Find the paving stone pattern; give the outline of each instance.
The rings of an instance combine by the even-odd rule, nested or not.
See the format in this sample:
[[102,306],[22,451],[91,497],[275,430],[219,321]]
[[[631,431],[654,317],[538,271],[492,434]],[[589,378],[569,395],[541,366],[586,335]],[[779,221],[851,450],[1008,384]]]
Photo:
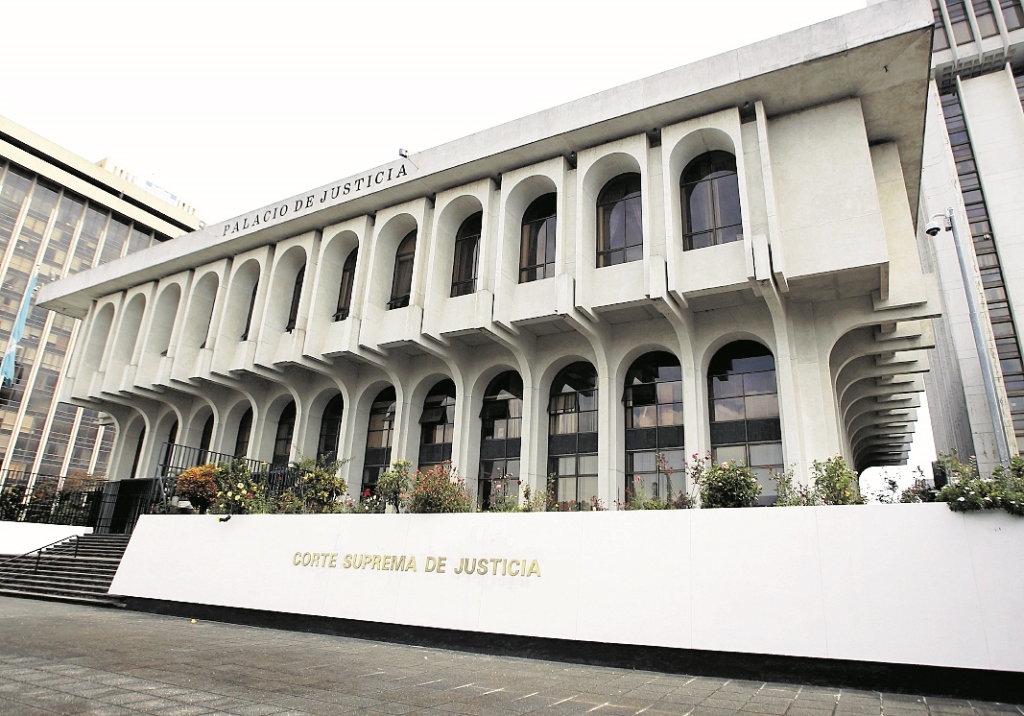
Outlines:
[[663,716],[754,716],[1024,716],[1022,708],[997,703],[677,675],[474,654],[330,636],[263,629],[100,608],[0,597],[0,716],[40,716],[55,714],[196,716],[210,714],[258,715],[319,714],[450,716],[584,716]]

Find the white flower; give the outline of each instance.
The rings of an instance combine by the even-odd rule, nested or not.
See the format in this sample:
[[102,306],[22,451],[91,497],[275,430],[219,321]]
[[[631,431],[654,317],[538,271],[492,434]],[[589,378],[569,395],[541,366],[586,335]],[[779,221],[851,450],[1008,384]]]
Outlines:
[[958,500],[958,502],[964,502],[965,500],[965,498],[963,497],[959,497]]

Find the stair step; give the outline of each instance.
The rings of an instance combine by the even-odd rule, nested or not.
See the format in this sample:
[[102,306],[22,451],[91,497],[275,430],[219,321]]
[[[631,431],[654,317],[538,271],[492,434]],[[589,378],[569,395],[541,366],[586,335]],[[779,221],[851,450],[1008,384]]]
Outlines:
[[98,597],[94,595],[53,594],[47,593],[0,588],[0,596],[27,598],[49,601],[53,601],[98,606],[124,608],[125,604],[121,598],[114,596]]
[[106,606],[124,606],[123,598],[107,594],[131,536],[115,535],[86,535],[54,546],[44,551],[42,555],[30,554],[11,561],[0,568],[0,595]]

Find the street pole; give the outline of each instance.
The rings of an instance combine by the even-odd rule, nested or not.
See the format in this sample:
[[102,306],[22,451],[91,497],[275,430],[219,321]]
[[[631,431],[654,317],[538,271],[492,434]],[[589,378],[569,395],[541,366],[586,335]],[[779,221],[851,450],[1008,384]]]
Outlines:
[[998,459],[1001,465],[1009,462],[1010,454],[995,385],[995,375],[982,330],[981,319],[974,293],[974,285],[971,281],[962,241],[955,221],[953,207],[948,207],[944,215],[948,228],[952,232],[967,300],[970,318],[981,369],[984,386],[995,438]]

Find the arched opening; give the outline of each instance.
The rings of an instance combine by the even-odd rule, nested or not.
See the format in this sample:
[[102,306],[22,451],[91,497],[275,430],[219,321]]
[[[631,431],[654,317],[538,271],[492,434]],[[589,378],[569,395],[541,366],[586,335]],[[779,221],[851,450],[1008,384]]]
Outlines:
[[716,352],[708,367],[708,389],[712,458],[719,463],[733,460],[744,463],[754,471],[762,488],[762,502],[769,502],[777,492],[775,483],[770,478],[772,472],[782,472],[784,461],[774,356],[768,348],[754,341],[740,340],[728,344]]
[[160,467],[160,474],[167,475],[168,469],[171,465],[178,434],[178,421],[175,419],[168,430],[166,440],[162,447]]
[[390,464],[392,443],[396,410],[396,393],[394,387],[388,387],[379,392],[370,409],[367,438],[361,489],[362,494],[375,490],[377,482],[382,472],[386,471]]
[[522,225],[519,270],[519,283],[523,283],[555,276],[557,199],[556,192],[550,192],[539,197],[530,204],[523,216]]
[[633,362],[626,374],[623,401],[625,408],[626,491],[664,500],[673,498],[684,489],[685,467],[682,372],[679,360],[673,354],[662,351],[654,351],[642,355]]
[[219,282],[219,275],[214,272],[208,272],[200,278],[193,288],[189,302],[188,317],[182,328],[180,343],[191,348],[206,348]]
[[133,458],[130,474],[130,478],[135,478],[139,477],[138,471],[140,466],[141,458],[146,436],[146,427],[143,425],[140,430],[136,443]]
[[248,407],[239,420],[234,449],[232,454],[236,457],[247,458],[251,438],[253,418],[253,411],[252,406]]
[[107,343],[114,313],[114,306],[108,303],[99,312],[90,330],[87,346],[82,365],[83,372],[99,371],[104,349]]
[[482,424],[478,489],[478,503],[480,508],[485,510],[511,495],[517,495],[520,471],[521,431],[524,392],[522,379],[518,372],[509,370],[502,373],[490,381],[484,394],[481,415]]
[[167,353],[180,301],[181,290],[178,284],[171,284],[161,293],[156,305],[150,328],[147,350],[151,353],[165,356]]
[[146,300],[141,294],[137,294],[129,303],[120,322],[115,340],[113,351],[111,355],[112,365],[117,369],[121,368],[130,363],[133,355],[146,305]]
[[290,333],[295,329],[297,322],[302,291],[305,272],[305,264],[298,271],[294,279],[288,318],[285,327],[285,331]]
[[599,194],[597,202],[597,268],[641,260],[643,256],[642,204],[641,197],[641,177],[639,173],[630,172],[617,176],[606,184]]
[[290,401],[283,409],[278,420],[275,438],[272,460],[272,465],[279,466],[287,466],[290,460],[296,417],[296,407],[294,401]]
[[590,362],[580,361],[568,365],[557,374],[551,386],[549,403],[548,474],[554,476],[555,497],[559,510],[587,510],[592,508],[598,494],[598,399],[596,370]]
[[200,463],[205,463],[208,459],[208,455],[212,441],[213,433],[215,424],[215,420],[212,412],[205,420],[200,438],[199,450],[200,454]]
[[417,234],[416,229],[407,234],[400,244],[396,252],[391,295],[390,300],[387,306],[388,310],[409,306],[411,294]]
[[461,225],[456,235],[451,292],[449,296],[454,297],[470,294],[476,291],[477,272],[483,212],[476,212],[466,219]]
[[692,250],[742,240],[742,223],[739,190],[735,156],[726,151],[711,151],[698,156],[689,163],[682,173],[680,181],[683,228],[683,250]]
[[456,387],[452,380],[446,379],[437,383],[430,391],[426,397],[420,419],[421,434],[418,461],[418,470],[425,471],[451,459],[454,431],[456,400]]
[[347,319],[350,313],[358,252],[358,248],[354,248],[349,254],[344,264],[340,284],[339,293],[336,311],[333,317],[334,321],[341,321]]
[[342,395],[338,394],[328,402],[323,411],[320,427],[317,451],[317,461],[321,463],[331,462],[337,459],[343,414],[344,402]]

